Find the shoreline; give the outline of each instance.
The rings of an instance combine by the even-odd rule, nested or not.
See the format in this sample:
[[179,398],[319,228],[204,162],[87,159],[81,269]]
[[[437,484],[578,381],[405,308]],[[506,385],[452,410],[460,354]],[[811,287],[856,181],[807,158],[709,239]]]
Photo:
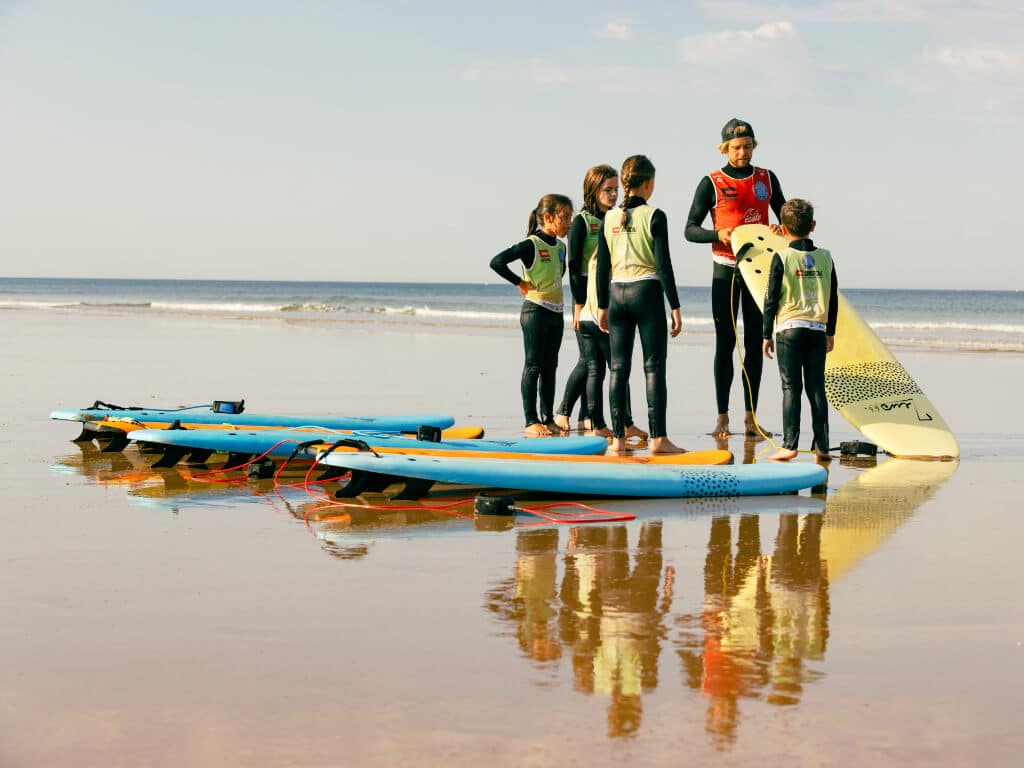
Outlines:
[[[317,326],[334,326],[379,327],[383,330],[457,332],[468,329],[519,334],[518,315],[509,314],[491,318],[477,318],[431,312],[420,314],[398,310],[365,312],[352,310],[332,314],[281,310],[251,312],[226,309],[204,311],[199,309],[175,310],[133,305],[79,305],[44,307],[3,306],[0,302],[0,312],[36,312],[63,317],[76,315],[144,320],[157,317],[172,320],[176,318],[232,322],[259,322]],[[1000,347],[999,342],[894,338],[878,333],[883,342],[892,349],[907,352],[1003,354],[1012,355],[1024,354],[1024,342],[1008,342]],[[711,319],[688,317],[683,314],[683,333],[675,339],[669,339],[669,350],[688,340],[711,343],[715,337]],[[572,342],[571,315],[565,315],[563,346]],[[691,328],[695,322],[700,330]],[[738,322],[742,333],[742,322]]]

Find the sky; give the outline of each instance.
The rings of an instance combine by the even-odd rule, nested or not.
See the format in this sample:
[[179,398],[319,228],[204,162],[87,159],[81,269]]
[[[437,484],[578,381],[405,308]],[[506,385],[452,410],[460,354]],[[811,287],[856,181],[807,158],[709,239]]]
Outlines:
[[652,203],[667,212],[675,276],[680,285],[710,285],[710,248],[686,242],[682,231],[697,182],[724,162],[717,150],[722,124],[736,116],[753,124],[759,143],[753,162],[776,171],[786,196],[808,198],[816,206],[816,243],[831,249],[842,286],[868,288],[1024,289],[1023,249],[1004,250],[1022,216],[1017,204],[1024,161],[1024,5],[1017,0],[845,0],[776,3],[648,0],[642,4],[587,2],[358,2],[298,0],[136,0],[0,0],[0,276],[498,282],[487,263],[494,254],[524,237],[528,214],[545,192],[567,193],[579,206],[586,168],[646,153],[658,170]]

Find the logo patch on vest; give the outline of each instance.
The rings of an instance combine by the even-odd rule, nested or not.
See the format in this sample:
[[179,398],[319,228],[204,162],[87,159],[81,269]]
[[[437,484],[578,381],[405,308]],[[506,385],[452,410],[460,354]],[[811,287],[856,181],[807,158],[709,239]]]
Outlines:
[[601,224],[598,222],[594,222],[590,224],[589,231],[592,234],[596,234],[600,230]]
[[802,257],[802,265],[806,268],[811,268],[815,266],[815,261],[813,255],[810,253],[805,253]]
[[546,261],[550,260],[550,252],[546,249],[538,249],[538,255],[542,261]]
[[754,185],[754,193],[757,199],[761,201],[768,199],[769,195],[769,191],[767,185],[762,181],[758,180]]
[[762,223],[761,213],[756,208],[748,208],[744,216],[743,223],[746,224],[755,224]]

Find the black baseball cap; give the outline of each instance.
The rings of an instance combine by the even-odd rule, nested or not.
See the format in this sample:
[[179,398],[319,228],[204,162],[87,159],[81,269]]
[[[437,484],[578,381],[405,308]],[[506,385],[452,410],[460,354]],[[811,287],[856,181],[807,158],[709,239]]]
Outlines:
[[750,124],[738,118],[732,118],[723,127],[721,132],[722,138],[722,142],[727,142],[735,138],[743,138],[748,137],[752,139],[755,138],[754,130]]

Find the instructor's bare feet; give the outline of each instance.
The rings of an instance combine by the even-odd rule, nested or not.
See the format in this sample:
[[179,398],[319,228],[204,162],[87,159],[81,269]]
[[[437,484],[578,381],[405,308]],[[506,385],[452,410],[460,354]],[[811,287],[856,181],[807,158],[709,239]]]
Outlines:
[[626,439],[635,438],[639,439],[641,441],[645,441],[649,438],[649,434],[634,425],[628,425],[625,430],[625,435]]
[[766,459],[770,461],[782,462],[791,460],[797,456],[797,450],[781,449]]
[[677,446],[666,437],[655,437],[651,442],[651,455],[682,454],[688,452],[684,448]]
[[529,438],[546,437],[550,437],[552,434],[549,428],[544,423],[536,422],[526,427],[525,432],[525,436]]
[[593,423],[592,419],[588,418],[580,419],[579,425],[579,429],[583,431],[588,431],[593,430]]
[[607,427],[603,427],[589,430],[586,434],[592,436],[599,436],[604,438],[609,439],[613,438],[613,433],[611,429]]
[[729,419],[728,414],[719,414],[714,428],[709,434],[716,438],[727,438],[731,433],[729,427]]
[[570,429],[569,417],[567,415],[557,414],[554,418],[554,425],[563,432],[568,432]]

